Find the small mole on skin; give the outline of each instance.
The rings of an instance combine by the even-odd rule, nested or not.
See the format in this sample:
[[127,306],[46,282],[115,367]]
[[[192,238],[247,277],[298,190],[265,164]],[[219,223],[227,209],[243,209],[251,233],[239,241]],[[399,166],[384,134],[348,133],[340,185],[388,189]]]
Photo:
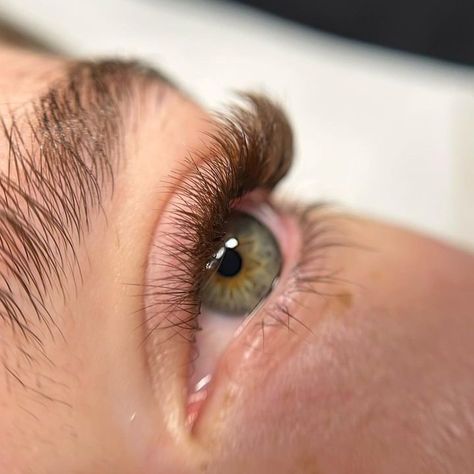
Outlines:
[[304,456],[299,459],[298,466],[298,473],[305,474],[318,474],[320,471],[317,464],[316,460],[312,457],[306,456]]
[[338,294],[337,297],[339,301],[345,309],[349,309],[352,305],[352,302],[353,298],[352,294],[347,292],[343,292],[343,293]]

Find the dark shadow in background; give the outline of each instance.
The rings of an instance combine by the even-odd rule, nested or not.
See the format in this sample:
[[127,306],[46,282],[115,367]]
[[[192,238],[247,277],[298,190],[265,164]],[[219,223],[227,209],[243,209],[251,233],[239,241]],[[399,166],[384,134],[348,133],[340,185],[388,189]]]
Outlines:
[[257,7],[282,17],[328,32],[345,37],[426,56],[433,57],[468,65],[474,65],[474,0],[299,0],[233,0],[236,2]]
[[0,19],[0,42],[6,43],[20,47],[30,49],[41,52],[53,52],[53,48],[40,39],[10,24],[1,18]]

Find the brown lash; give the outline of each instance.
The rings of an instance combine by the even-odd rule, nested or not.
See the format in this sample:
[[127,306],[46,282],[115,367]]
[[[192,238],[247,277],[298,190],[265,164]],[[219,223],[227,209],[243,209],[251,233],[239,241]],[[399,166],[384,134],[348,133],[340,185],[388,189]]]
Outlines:
[[233,106],[229,115],[219,115],[215,118],[216,132],[208,135],[210,143],[206,150],[189,157],[186,162],[187,176],[183,181],[178,175],[173,176],[169,185],[175,196],[165,219],[175,230],[157,235],[157,250],[166,254],[170,261],[157,263],[158,268],[151,271],[156,277],[147,284],[146,295],[151,303],[147,308],[148,337],[156,329],[174,328],[174,334],[193,341],[197,325],[197,318],[199,311],[199,294],[207,263],[212,255],[221,245],[227,221],[236,202],[245,195],[257,189],[271,191],[291,167],[293,152],[293,138],[290,126],[283,111],[266,98],[256,95],[244,95],[245,106]]
[[[166,258],[155,264],[145,289],[148,304],[146,308],[146,339],[162,329],[165,340],[178,336],[188,342],[194,342],[200,309],[200,291],[207,272],[206,265],[214,253],[221,247],[229,217],[239,199],[256,190],[271,191],[288,171],[291,165],[293,153],[293,140],[290,126],[282,110],[267,99],[257,95],[245,95],[247,107],[234,107],[228,116],[217,116],[215,133],[209,135],[210,143],[206,151],[189,157],[186,163],[185,180],[175,174],[168,185],[174,194],[163,224],[172,228],[171,232],[160,231],[156,239],[156,250]],[[308,207],[295,205],[286,207],[300,222],[305,257],[295,264],[285,293],[293,303],[298,295],[317,294],[323,297],[332,296],[319,290],[316,285],[341,282],[336,271],[322,268],[321,262],[328,247],[351,246],[333,223],[334,214],[328,204],[318,204]],[[265,317],[255,328],[262,331],[262,343],[265,328],[277,324],[291,331],[296,327],[308,329],[293,313],[289,306],[277,302],[265,310]],[[192,359],[198,357],[197,348],[193,347]]]

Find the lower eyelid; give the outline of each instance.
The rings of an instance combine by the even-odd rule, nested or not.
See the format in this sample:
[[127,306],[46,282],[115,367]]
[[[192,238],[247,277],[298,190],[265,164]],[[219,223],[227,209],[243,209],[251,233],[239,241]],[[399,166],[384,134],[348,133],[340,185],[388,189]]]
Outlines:
[[[285,216],[276,209],[265,196],[260,193],[253,193],[242,200],[236,205],[235,210],[252,216],[274,236],[280,252],[281,268],[279,272],[275,274],[275,279],[268,292],[250,312],[237,315],[226,313],[225,296],[219,296],[218,300],[224,303],[219,311],[202,306],[198,320],[200,329],[197,333],[195,343],[197,355],[194,360],[193,371],[190,382],[191,387],[213,372],[220,356],[228,344],[242,332],[244,327],[266,306],[268,300],[273,300],[272,293],[278,288],[281,279],[286,279],[286,274],[290,272],[287,268],[291,263],[295,236],[290,234],[296,232],[291,219]],[[227,291],[226,286],[231,284],[244,285],[241,281],[252,282],[265,285],[262,280],[253,280],[244,273],[231,283],[218,277],[217,279],[212,278],[206,283],[213,285],[212,292]],[[242,287],[242,297],[247,298],[246,293],[250,291],[249,297],[254,298],[253,289]],[[233,222],[240,222],[244,227],[246,221],[240,221],[241,217],[235,215]],[[262,268],[260,274],[264,279],[268,270]],[[242,254],[244,261],[248,261],[249,255]],[[257,232],[255,239],[259,235],[263,236]],[[266,245],[272,245],[268,241]]]
[[[285,205],[279,206],[271,205],[272,219],[264,222],[269,225],[280,243],[283,260],[282,271],[271,294],[245,320],[237,330],[234,339],[242,339],[236,344],[246,346],[246,359],[251,360],[251,353],[260,352],[264,349],[269,353],[275,350],[281,351],[285,340],[280,337],[306,335],[310,328],[306,322],[297,318],[294,313],[302,304],[306,296],[324,295],[324,287],[333,283],[335,270],[327,258],[329,248],[345,245],[344,239],[336,236],[339,226],[334,224],[334,214],[325,207],[318,205],[307,207],[295,205]],[[257,217],[264,207],[260,206],[254,215]],[[271,340],[282,329],[282,334]]]
[[[279,280],[272,293],[237,329],[234,338],[226,350],[216,370],[216,378],[220,373],[233,374],[237,381],[255,368],[261,367],[264,374],[271,374],[276,359],[281,359],[287,351],[291,351],[297,341],[311,334],[311,322],[300,318],[302,307],[307,309],[305,301],[309,297],[312,303],[325,304],[324,288],[330,280],[334,270],[328,262],[324,263],[328,248],[332,246],[335,231],[326,213],[321,211],[320,205],[305,209],[299,206],[283,206],[282,210],[276,208],[284,236],[280,235],[285,261]],[[318,317],[321,308],[315,308],[310,317]]]
[[[220,347],[211,349],[210,359],[204,353],[202,361],[203,367],[192,374],[189,366],[201,350],[198,345],[206,342],[205,332],[197,332],[199,311],[198,286],[193,273],[192,255],[182,252],[181,245],[186,244],[186,232],[194,232],[179,226],[173,218],[162,223],[150,255],[145,303],[145,324],[148,350],[155,390],[158,395],[174,386],[175,395],[168,398],[187,406],[181,387],[196,383],[211,370],[216,378],[229,365],[257,364],[264,359],[253,356],[276,351],[280,354],[291,346],[289,337],[309,332],[304,321],[299,321],[292,313],[303,294],[313,292],[312,285],[318,274],[316,254],[321,255],[317,241],[323,235],[322,226],[312,224],[320,221],[310,213],[295,206],[277,206],[270,201],[267,193],[255,192],[236,202],[236,209],[247,212],[265,224],[275,235],[279,243],[283,262],[280,276],[272,292],[253,313],[228,329],[231,336],[229,341],[218,340]],[[182,227],[184,221],[178,221]],[[215,382],[211,382],[210,390]]]
[[[211,384],[206,387],[207,396],[215,399],[214,390],[221,393],[216,398],[221,399],[223,393],[231,393],[239,384],[252,385],[264,384],[267,377],[271,377],[273,367],[296,347],[299,340],[312,333],[309,321],[302,320],[300,310],[305,304],[306,296],[314,297],[319,276],[324,276],[320,267],[319,258],[324,256],[327,236],[323,219],[318,219],[318,214],[297,207],[285,206],[281,209],[272,205],[273,216],[281,232],[278,236],[285,260],[279,280],[271,294],[235,329],[234,335],[210,368],[213,372]],[[193,381],[198,381],[204,372],[195,374]],[[192,428],[199,431],[199,417],[196,425]],[[320,312],[315,308],[315,316]],[[259,215],[258,209],[254,215]]]

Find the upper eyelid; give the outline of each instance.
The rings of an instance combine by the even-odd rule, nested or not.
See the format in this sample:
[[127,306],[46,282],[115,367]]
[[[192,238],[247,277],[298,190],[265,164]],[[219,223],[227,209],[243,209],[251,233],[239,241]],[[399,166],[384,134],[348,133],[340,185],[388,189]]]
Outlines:
[[[188,172],[177,174],[168,184],[173,195],[164,213],[165,221],[158,224],[158,232],[154,240],[157,244],[151,250],[161,255],[149,259],[156,262],[156,267],[149,270],[146,286],[145,303],[147,338],[157,329],[170,329],[181,334],[185,339],[192,338],[198,311],[189,301],[196,301],[202,275],[208,261],[220,245],[225,223],[230,213],[234,201],[257,189],[271,190],[289,170],[293,156],[293,138],[290,125],[282,110],[263,96],[247,95],[245,106],[234,106],[227,115],[217,117],[214,132],[210,134],[207,146],[187,162]],[[184,316],[175,317],[182,310]]]

